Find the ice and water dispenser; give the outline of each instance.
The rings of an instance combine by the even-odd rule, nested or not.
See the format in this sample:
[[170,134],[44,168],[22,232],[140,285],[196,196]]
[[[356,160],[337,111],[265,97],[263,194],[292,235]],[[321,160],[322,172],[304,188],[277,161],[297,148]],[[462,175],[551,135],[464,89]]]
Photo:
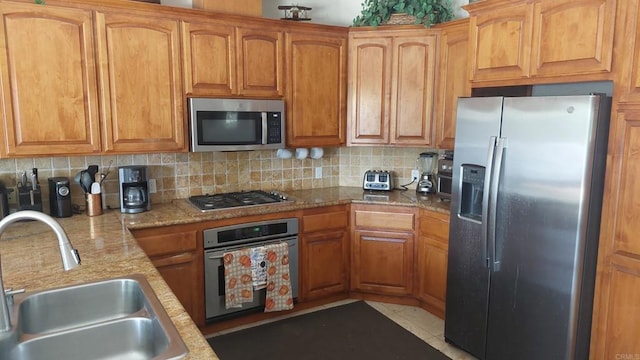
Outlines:
[[485,167],[476,165],[466,164],[461,165],[462,181],[462,185],[460,195],[460,211],[459,215],[464,218],[478,221],[482,221],[482,212],[483,196],[485,173]]

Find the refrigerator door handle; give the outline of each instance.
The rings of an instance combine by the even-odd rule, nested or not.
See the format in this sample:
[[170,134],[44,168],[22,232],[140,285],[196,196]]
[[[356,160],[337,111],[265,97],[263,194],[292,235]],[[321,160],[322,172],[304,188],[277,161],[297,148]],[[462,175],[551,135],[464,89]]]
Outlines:
[[496,221],[497,203],[498,192],[500,176],[504,152],[506,148],[506,138],[498,138],[496,143],[495,154],[495,160],[491,174],[490,190],[488,196],[489,207],[488,232],[488,238],[490,255],[489,255],[492,260],[492,268],[493,272],[499,272],[501,263],[497,255]]
[[483,258],[486,259],[486,264],[487,268],[491,268],[493,260],[492,254],[489,250],[490,246],[489,241],[489,223],[488,225],[489,217],[489,195],[491,180],[497,137],[492,135],[489,142],[484,183],[483,189],[482,216],[482,227],[481,231],[482,241],[485,245],[483,248]]

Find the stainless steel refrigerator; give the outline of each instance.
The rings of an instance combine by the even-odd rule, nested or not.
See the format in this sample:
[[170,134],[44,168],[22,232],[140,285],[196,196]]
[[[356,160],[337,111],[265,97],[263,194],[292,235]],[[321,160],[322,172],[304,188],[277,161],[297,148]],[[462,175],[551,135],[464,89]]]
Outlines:
[[445,340],[481,359],[497,360],[504,359],[588,359],[594,282],[611,99],[602,95],[579,95],[581,96],[460,98],[458,102],[452,193],[445,324]]

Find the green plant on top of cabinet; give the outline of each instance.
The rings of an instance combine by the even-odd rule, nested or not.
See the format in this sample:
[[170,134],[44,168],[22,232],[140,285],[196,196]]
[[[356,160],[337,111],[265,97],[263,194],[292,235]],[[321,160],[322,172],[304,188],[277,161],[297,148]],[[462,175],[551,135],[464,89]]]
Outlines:
[[347,44],[347,30],[328,28],[298,30],[291,27],[286,35],[287,113],[287,145],[292,147],[333,146],[344,145],[346,138]]
[[414,26],[406,30],[402,29],[393,30],[351,29],[349,36],[348,130],[347,145],[433,146],[433,110],[435,98],[435,71],[437,60],[438,31],[429,30]]
[[4,140],[0,152],[2,156],[23,156],[85,154],[100,152],[100,134],[95,52],[92,15],[91,11],[87,10],[7,2],[3,1],[0,10],[0,76],[2,99],[3,124],[0,134]]

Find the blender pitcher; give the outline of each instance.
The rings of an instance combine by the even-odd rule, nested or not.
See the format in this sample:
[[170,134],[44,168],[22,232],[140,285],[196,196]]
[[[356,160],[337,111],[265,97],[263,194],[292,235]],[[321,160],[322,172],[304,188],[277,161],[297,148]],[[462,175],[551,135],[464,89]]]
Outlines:
[[437,159],[438,155],[437,153],[429,152],[422,152],[416,160],[418,169],[421,173],[421,176],[419,180],[417,185],[416,192],[424,194],[435,193],[436,191],[436,186],[434,170],[434,165]]

